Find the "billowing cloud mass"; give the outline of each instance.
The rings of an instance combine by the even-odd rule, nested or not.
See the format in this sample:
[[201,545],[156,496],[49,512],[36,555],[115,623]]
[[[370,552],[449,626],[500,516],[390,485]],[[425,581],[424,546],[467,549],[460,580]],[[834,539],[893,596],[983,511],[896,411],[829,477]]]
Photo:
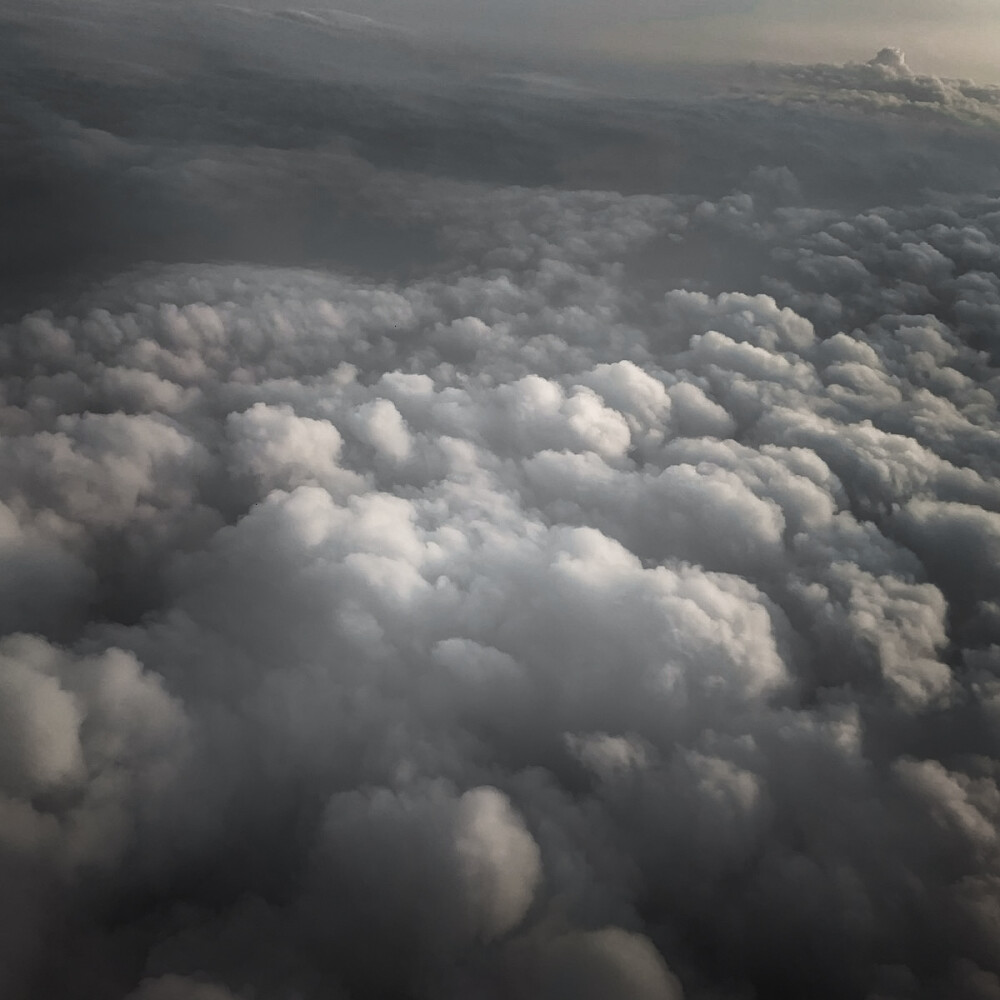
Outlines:
[[[856,66],[752,67],[726,86],[641,99],[517,67],[473,69],[357,22],[191,8],[210,65],[151,20],[145,70],[67,55],[65,11],[46,24],[22,12],[3,86],[17,98],[1,180],[16,207],[2,250],[13,263],[0,361],[0,992],[13,1000],[682,1000],[983,1000],[1000,997],[1000,99],[991,88],[913,74],[895,50]],[[361,36],[400,75],[378,85],[361,57],[337,70],[317,59]],[[241,62],[217,23],[240,25]]]

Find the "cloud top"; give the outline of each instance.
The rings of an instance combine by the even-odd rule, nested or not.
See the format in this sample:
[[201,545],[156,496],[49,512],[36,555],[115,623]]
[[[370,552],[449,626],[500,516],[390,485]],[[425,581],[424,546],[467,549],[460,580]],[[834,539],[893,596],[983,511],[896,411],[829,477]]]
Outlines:
[[[528,118],[487,139],[520,171],[528,148],[556,179],[516,184],[438,153],[469,105],[413,110],[430,151],[419,169],[396,160],[403,96],[378,106],[391,122],[336,146],[312,114],[333,91],[278,76],[273,104],[220,131],[232,79],[215,71],[193,76],[206,96],[182,104],[204,133],[125,134],[31,111],[41,149],[121,209],[145,191],[223,231],[272,208],[275,236],[335,217],[354,268],[286,260],[141,264],[12,319],[0,339],[0,870],[9,888],[0,901],[0,991],[18,1000],[66,996],[137,1000],[432,997],[735,1000],[751,996],[916,1000],[996,996],[1000,700],[999,201],[986,190],[993,140],[967,123],[995,94],[912,74],[896,50],[865,64],[769,69],[759,90],[652,107],[591,96],[521,97]],[[664,192],[667,160],[650,159],[659,187],[616,165],[643,149],[660,112],[690,130],[690,177],[730,131],[734,154],[711,179],[725,189]],[[591,176],[636,182],[587,186],[556,170],[562,138],[595,151]],[[373,232],[410,265],[370,269],[358,263]],[[277,126],[301,94],[299,146]],[[942,120],[965,146],[940,152]],[[804,140],[843,159],[798,157]],[[504,123],[487,87],[482,122]],[[759,136],[786,135],[772,163]],[[957,187],[911,198],[946,174]],[[856,201],[898,187],[891,205]],[[635,117],[615,132],[609,123],[623,106]],[[864,180],[849,196],[826,182]]]

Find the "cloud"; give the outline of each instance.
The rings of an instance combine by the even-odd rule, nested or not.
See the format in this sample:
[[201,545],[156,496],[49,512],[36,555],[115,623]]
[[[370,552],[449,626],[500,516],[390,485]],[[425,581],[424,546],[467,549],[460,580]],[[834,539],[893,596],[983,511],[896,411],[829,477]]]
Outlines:
[[760,67],[765,79],[772,71],[793,85],[791,91],[785,90],[781,99],[787,99],[800,88],[797,100],[816,100],[849,106],[869,106],[911,116],[946,114],[955,118],[995,122],[1000,104],[1000,87],[978,85],[968,79],[947,79],[916,73],[907,64],[904,52],[900,48],[888,47],[880,50],[874,58],[864,63],[850,63],[846,65],[788,66],[775,71],[768,67]]
[[[952,591],[948,554],[958,551],[932,518],[952,517],[980,547],[998,490],[989,465],[955,466],[955,436],[982,426],[982,401],[965,380],[908,381],[924,362],[977,372],[983,359],[932,322],[904,327],[905,337],[818,336],[808,320],[764,295],[670,292],[653,327],[631,333],[632,361],[607,361],[606,342],[562,321],[548,288],[551,261],[507,275],[376,288],[305,273],[177,269],[137,281],[132,295],[164,297],[172,306],[45,321],[75,336],[36,339],[37,317],[9,333],[29,339],[49,386],[69,360],[86,386],[98,370],[148,370],[114,418],[74,416],[74,392],[17,413],[7,500],[20,524],[95,573],[109,530],[164,576],[143,616],[122,624],[96,621],[74,642],[125,648],[181,699],[194,742],[161,749],[175,776],[151,793],[187,856],[213,858],[235,836],[246,848],[208,882],[247,886],[308,858],[318,874],[289,914],[264,905],[295,957],[290,967],[267,950],[247,966],[205,947],[193,925],[160,944],[151,975],[203,972],[234,986],[283,974],[308,983],[315,949],[333,947],[342,989],[357,992],[502,967],[553,997],[583,963],[593,990],[631,989],[669,997],[677,988],[650,939],[699,990],[699,954],[670,943],[669,928],[706,920],[728,875],[765,850],[758,889],[726,899],[734,929],[795,914],[818,934],[845,934],[850,982],[876,975],[851,949],[867,938],[838,887],[816,868],[807,876],[827,900],[824,920],[803,915],[791,889],[805,860],[784,826],[846,866],[879,926],[905,905],[908,878],[949,894],[918,847],[927,800],[937,771],[992,787],[959,766],[952,732],[945,763],[909,764],[915,747],[886,724],[978,710],[947,659],[950,609],[967,606]],[[10,681],[26,732],[77,732],[79,703],[52,680]],[[16,752],[7,783],[16,803],[32,782],[85,781],[74,739]],[[614,325],[626,277],[586,276],[590,263],[565,263],[561,280],[593,290]],[[825,803],[807,794],[808,773],[785,765],[789,752],[830,774],[835,802],[847,811],[821,834]],[[474,368],[442,360],[436,332],[460,321],[476,334]],[[923,435],[912,405],[934,397],[955,408],[950,434]],[[956,815],[955,836],[991,821],[945,803],[926,815],[941,838]],[[171,869],[171,853],[150,826],[131,836],[153,872]],[[575,802],[556,789],[575,758],[600,782]],[[899,855],[897,872],[876,876],[869,830],[885,823],[877,843]],[[378,972],[373,941],[408,942],[393,974]],[[240,942],[262,921],[224,913],[215,920]],[[760,982],[751,959],[734,951],[730,976]],[[667,907],[639,938],[643,898]],[[571,924],[554,935],[531,924],[556,911]],[[909,792],[887,820],[897,771]],[[954,845],[970,876],[989,865]],[[922,977],[947,977],[946,947]],[[58,478],[31,480],[59,456]],[[588,816],[599,816],[599,844],[589,843]],[[157,399],[168,400],[170,417],[147,415]],[[286,824],[297,830],[266,865]],[[990,599],[986,555],[977,598]],[[227,819],[211,808],[220,795],[232,803]],[[777,946],[758,929],[758,955]],[[192,525],[178,513],[207,509]]]
[[208,983],[202,983],[183,977],[169,975],[160,978],[145,980],[139,988],[129,995],[128,1000],[230,1000],[234,996],[228,990]]
[[[304,92],[288,76],[274,88],[274,110],[249,108],[245,145],[223,129],[231,80],[198,71],[206,103],[163,83],[145,99],[126,87],[123,110],[174,97],[202,119],[203,138],[88,132],[30,111],[40,144],[98,181],[124,219],[133,203],[120,177],[217,225],[234,260],[242,238],[228,229],[260,196],[298,221],[351,208],[387,244],[430,233],[400,251],[409,266],[342,269],[258,246],[239,263],[204,261],[203,231],[181,212],[178,246],[194,263],[138,263],[79,292],[69,288],[6,324],[1,342],[0,543],[7,565],[0,597],[0,865],[13,886],[0,911],[16,945],[0,954],[0,988],[18,1000],[64,995],[137,1000],[293,997],[688,998],[989,996],[997,980],[998,628],[996,549],[1000,511],[995,320],[1000,242],[997,199],[984,191],[990,142],[967,123],[972,86],[947,84],[931,118],[915,113],[929,86],[895,52],[864,65],[771,70],[779,95],[726,95],[650,107],[591,96],[549,98],[514,130],[554,172],[545,184],[458,170],[454,158],[405,169],[371,134],[352,149],[318,140],[323,89],[299,109],[309,141],[293,149],[276,123]],[[604,190],[575,186],[554,152],[610,143],[624,162],[661,112],[692,136],[690,172],[732,132],[732,157],[701,187],[665,194],[625,167],[600,167]],[[971,173],[925,197],[960,152],[938,150],[940,120],[978,150]],[[924,158],[891,205],[854,202],[896,184],[893,172],[914,147]],[[763,138],[799,128],[819,146],[803,160],[788,137],[765,158]],[[865,179],[861,194],[817,193],[831,174]],[[440,138],[468,111],[427,112]],[[847,135],[855,145],[832,166],[816,164]],[[886,159],[866,143],[891,118]],[[621,106],[636,116],[624,131],[603,131]],[[148,248],[167,245],[154,211]],[[494,96],[479,120],[499,121]]]

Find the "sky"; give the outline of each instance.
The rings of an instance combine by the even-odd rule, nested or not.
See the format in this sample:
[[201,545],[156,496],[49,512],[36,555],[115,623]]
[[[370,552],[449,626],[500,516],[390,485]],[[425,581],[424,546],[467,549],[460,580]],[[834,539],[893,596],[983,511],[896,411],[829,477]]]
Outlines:
[[[519,50],[539,48],[576,54],[599,54],[628,62],[654,63],[668,61],[729,63],[749,60],[811,62],[862,60],[886,44],[904,48],[919,71],[970,77],[986,82],[1000,82],[996,53],[1000,45],[1000,5],[994,0],[954,0],[946,4],[930,0],[683,0],[626,0],[612,4],[599,0],[431,0],[351,0],[313,5],[346,10],[430,34]],[[251,0],[258,7],[275,9],[283,5],[277,0]]]
[[2,0],[0,22],[0,997],[33,1000],[1000,1000],[1000,92],[986,58],[994,5],[695,6],[447,3],[352,8]]

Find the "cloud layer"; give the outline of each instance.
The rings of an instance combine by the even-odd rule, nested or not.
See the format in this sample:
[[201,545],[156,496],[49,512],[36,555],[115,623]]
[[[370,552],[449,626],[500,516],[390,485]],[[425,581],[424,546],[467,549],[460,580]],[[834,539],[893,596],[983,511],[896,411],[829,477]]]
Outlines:
[[[171,192],[224,235],[274,180],[273,206],[338,217],[348,202],[406,266],[309,267],[263,249],[242,263],[142,264],[8,323],[0,340],[0,871],[0,993],[21,1000],[61,996],[115,1000],[382,998],[741,1000],[752,997],[908,1000],[1000,998],[1000,573],[1000,333],[1000,201],[988,190],[994,134],[969,121],[969,102],[994,108],[995,95],[948,82],[931,119],[921,113],[929,85],[890,52],[866,66],[814,67],[774,88],[642,110],[622,149],[662,114],[682,123],[709,107],[716,118],[689,131],[695,164],[741,114],[737,185],[666,193],[594,160],[607,189],[586,189],[558,170],[547,183],[511,183],[445,157],[416,170],[377,157],[371,135],[340,148],[320,124],[298,151],[280,143],[264,110],[247,125],[259,145],[222,135],[210,100],[199,103],[213,147],[86,126],[30,108],[42,145],[99,177],[111,205],[131,205],[136,190]],[[551,167],[560,134],[576,150],[600,133],[614,99],[539,95],[523,97],[547,129],[567,106],[582,116],[526,146]],[[789,143],[755,162],[754,128],[858,139],[833,169]],[[885,191],[911,148],[921,154],[904,198],[860,207],[824,183],[835,172]],[[961,184],[935,185],[956,152],[938,146],[942,127],[975,150]],[[175,244],[188,253],[205,235],[182,215]],[[885,125],[887,159],[864,143]],[[456,120],[438,109],[431,116],[443,136]],[[154,212],[149,247],[167,245]]]

